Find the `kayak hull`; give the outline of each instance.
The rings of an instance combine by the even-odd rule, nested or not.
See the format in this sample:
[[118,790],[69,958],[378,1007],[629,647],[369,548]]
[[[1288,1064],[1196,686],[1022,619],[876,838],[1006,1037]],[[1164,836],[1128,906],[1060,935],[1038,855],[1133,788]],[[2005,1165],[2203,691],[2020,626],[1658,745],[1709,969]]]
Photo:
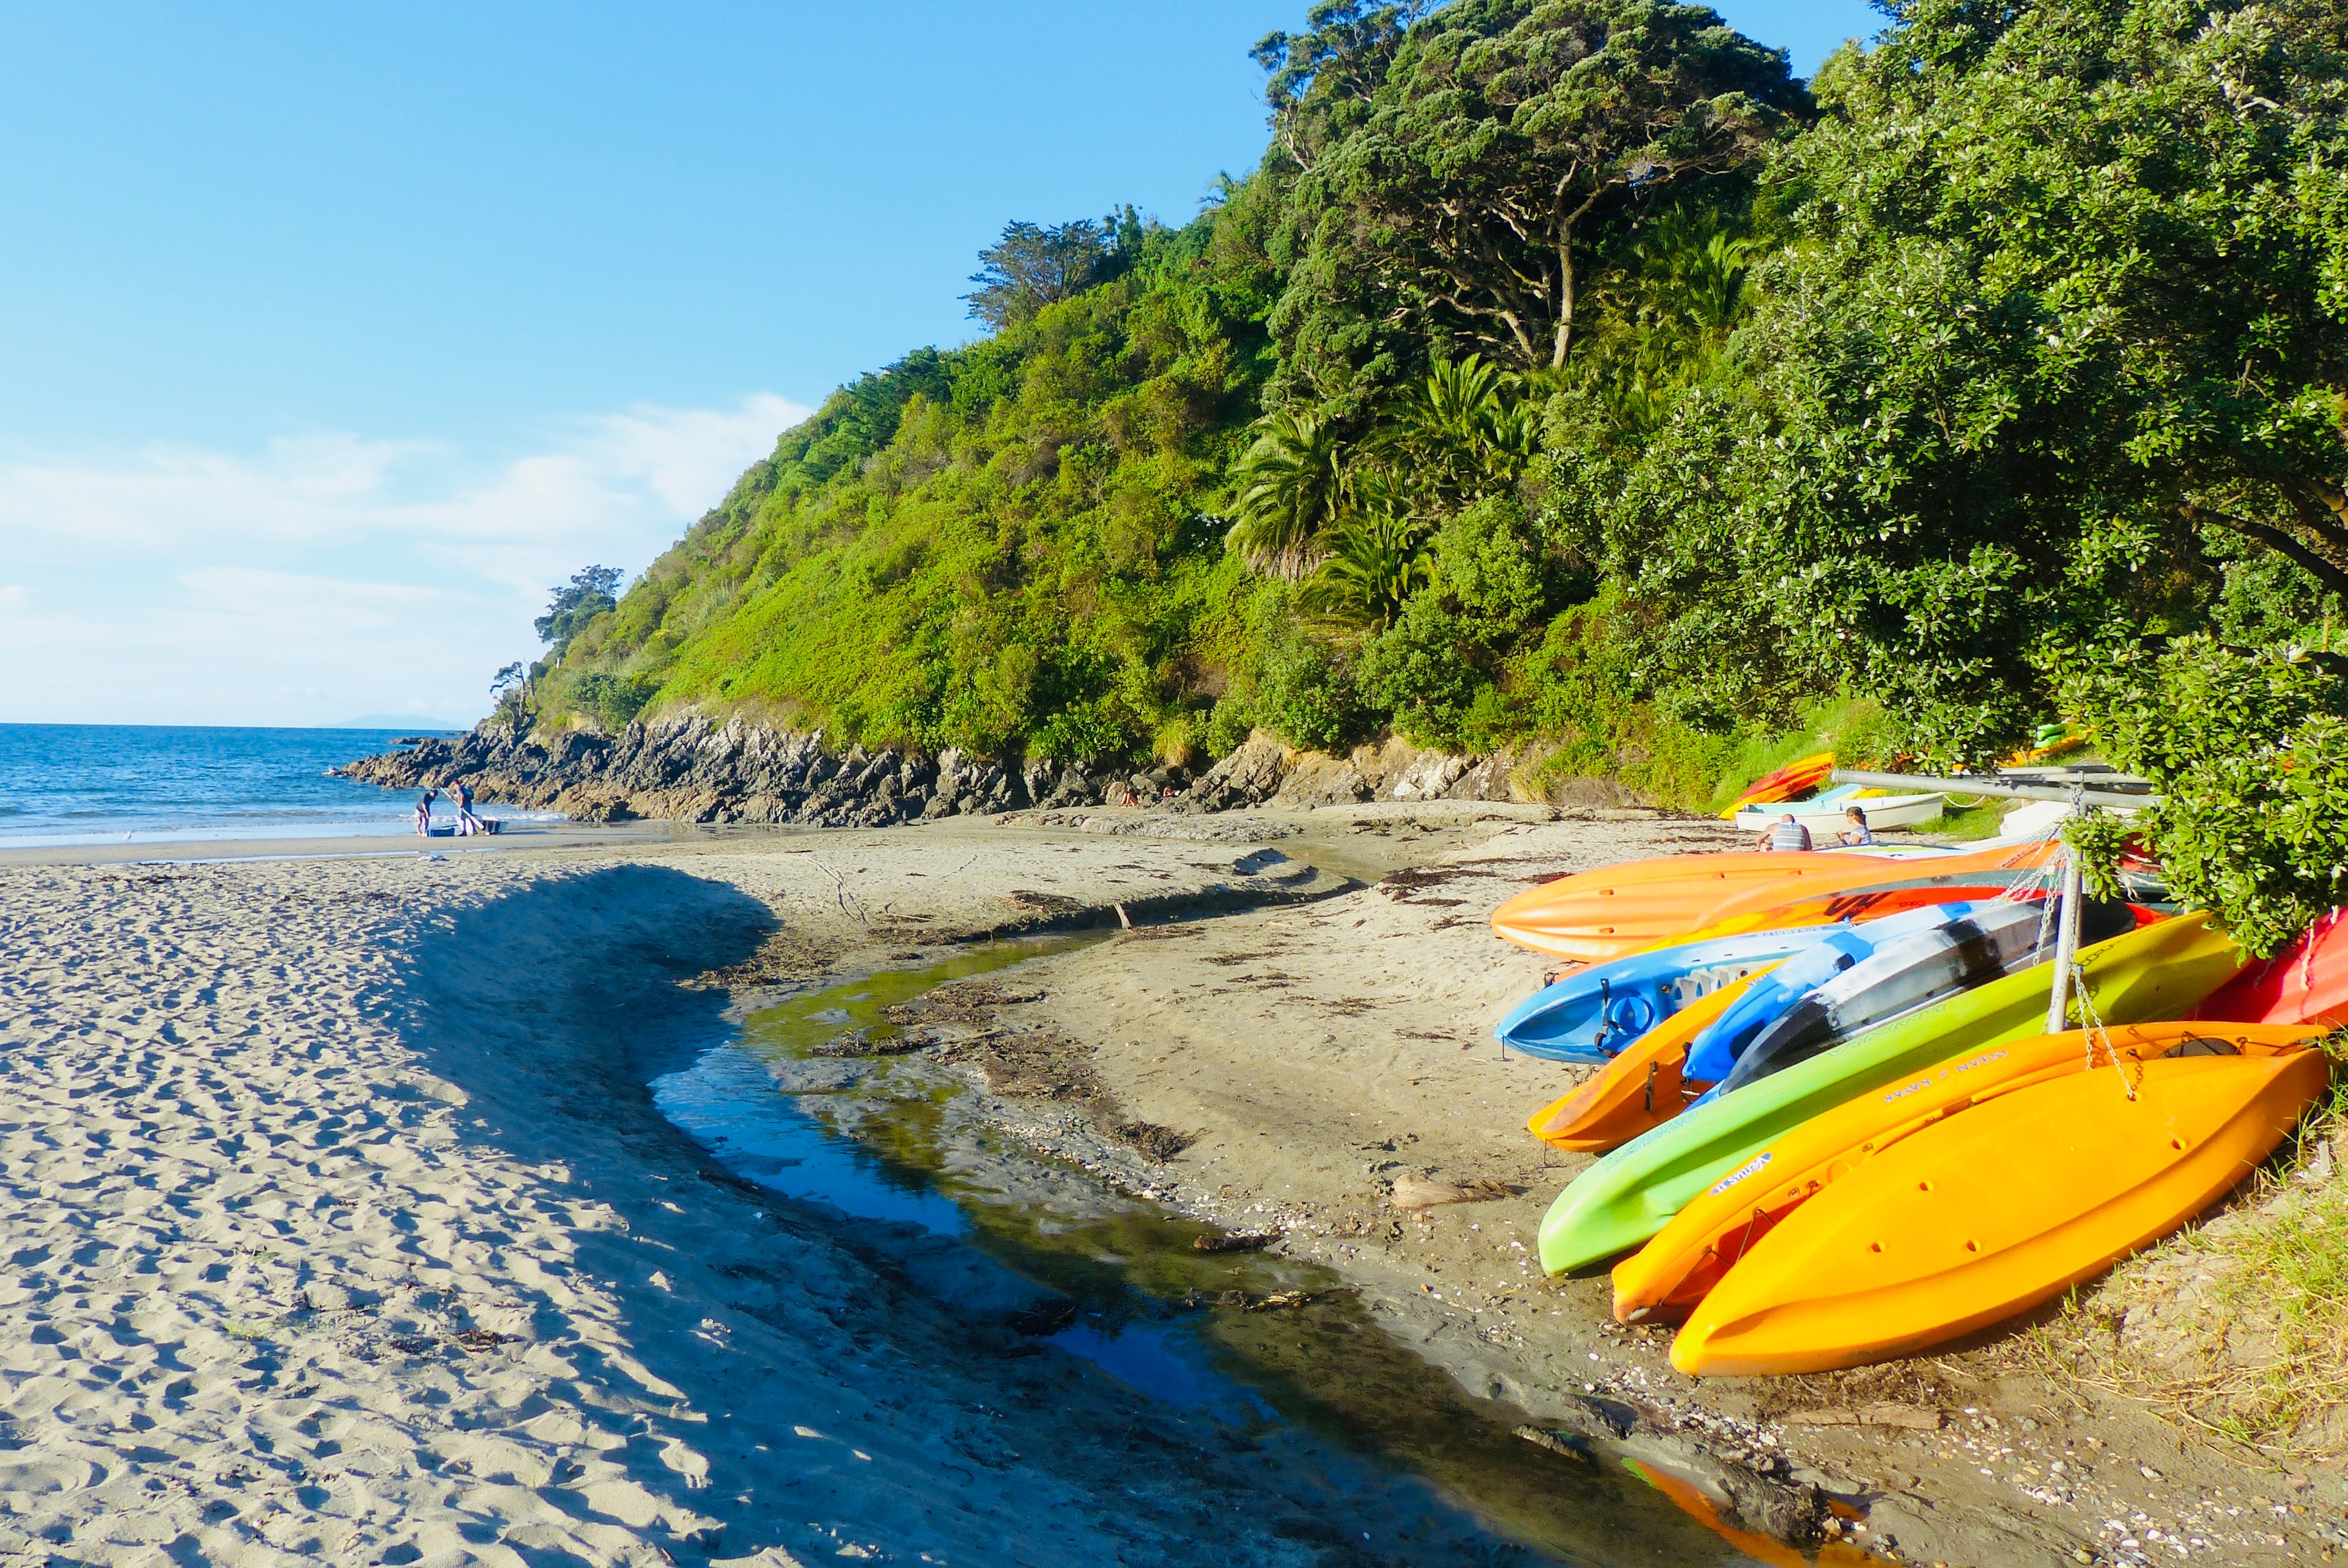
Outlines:
[[2052,1297],[2189,1220],[2257,1169],[2327,1085],[2331,1064],[2319,1051],[2302,1050],[2268,1057],[2199,1057],[2068,1076],[2024,1088],[1905,1138],[1805,1204],[1754,1245],[1707,1296],[1673,1344],[1673,1366],[1694,1375],[1787,1374],[1832,1370],[1909,1355],[2004,1320]]
[[1759,931],[1657,948],[1578,971],[1551,983],[1511,1009],[1494,1031],[1503,1045],[1529,1055],[1563,1061],[1603,1062],[1682,1010],[1686,1004],[1754,975],[1841,928],[1823,924],[1815,927]]
[[1872,990],[1868,982],[1889,979],[1884,968],[1892,949],[1982,920],[2026,943],[2039,937],[2040,906],[2030,902],[1966,902],[1921,907],[1867,921],[1828,936],[1788,959],[1747,992],[1746,997],[1691,1044],[1687,1071],[1691,1077],[1721,1083],[1741,1071],[1754,1050],[1789,1029],[1831,1022],[1819,1009],[1849,1004],[1853,1034],[1868,1007],[1862,996],[1849,994],[1855,983]]
[[2193,1016],[2212,1020],[2286,1024],[2314,1023],[2335,1029],[2348,1024],[2348,925],[2336,908],[2274,958],[2250,964],[2240,974],[2205,1000]]
[[1740,1257],[1804,1203],[1899,1142],[1942,1121],[2034,1084],[2087,1071],[2133,1071],[2174,1053],[2228,1051],[2240,1058],[2271,1056],[2303,1049],[2317,1034],[2303,1026],[2230,1026],[2197,1022],[2164,1022],[2112,1028],[2096,1037],[2078,1030],[1964,1051],[1829,1110],[1778,1137],[1760,1154],[1689,1201],[1653,1240],[1617,1266],[1613,1273],[1614,1315],[1624,1323],[1681,1314],[1695,1306]]
[[1753,804],[1780,802],[1807,794],[1827,781],[1832,770],[1834,758],[1830,752],[1803,757],[1756,780],[1721,815],[1728,819],[1746,807]]
[[[1935,1002],[2052,959],[2054,939],[2053,906],[2043,900],[1944,906],[1951,917],[1878,948],[1872,957],[1799,999],[1752,1040],[1729,1070],[1717,1072],[1718,1094],[1725,1095]],[[2134,926],[2125,906],[2089,902],[2083,914],[2083,945],[2121,934]],[[1700,1048],[1691,1050],[1691,1071],[1698,1076],[1715,1076]]]
[[1686,1097],[1683,1071],[1689,1040],[1738,999],[1753,982],[1754,977],[1735,982],[1689,1005],[1643,1036],[1571,1092],[1534,1113],[1527,1124],[1535,1136],[1560,1150],[1576,1153],[1603,1153],[1667,1121],[1684,1108]]
[[[1551,1275],[1581,1268],[1643,1244],[1696,1194],[1768,1146],[1770,1141],[1820,1112],[1962,1050],[2028,1038],[2042,1032],[2052,969],[2041,964],[1911,1013],[1724,1098],[1686,1112],[1616,1150],[1580,1174],[1555,1200],[1540,1227],[1540,1259]],[[2098,1017],[2112,1024],[2178,1017],[2237,971],[2240,949],[2196,913],[2133,931],[2081,951],[2079,958]]]
[[[1668,856],[1581,873],[1540,885],[1507,901],[1490,917],[1494,933],[1520,947],[1576,961],[1604,962],[1659,943],[1708,935],[1818,922],[1822,917],[1772,918],[1767,912],[1778,907],[1868,889],[1905,892],[1899,908],[1998,895],[2019,880],[2044,880],[2038,870],[2060,847],[2050,840],[1931,860],[1929,876],[1902,875],[1901,863],[1858,852],[1733,852]],[[1853,917],[1859,911],[1813,903],[1827,921]],[[1715,930],[1734,917],[1748,917],[1744,925]]]

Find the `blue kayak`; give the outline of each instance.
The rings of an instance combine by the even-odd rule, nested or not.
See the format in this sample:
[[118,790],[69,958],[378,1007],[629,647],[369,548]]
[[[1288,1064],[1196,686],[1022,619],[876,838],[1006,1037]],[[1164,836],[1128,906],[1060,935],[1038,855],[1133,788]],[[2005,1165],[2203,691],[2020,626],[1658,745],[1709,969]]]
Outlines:
[[1748,988],[1745,994],[1691,1042],[1684,1072],[1685,1081],[1716,1084],[1726,1079],[1752,1043],[1805,998],[1909,938],[2003,909],[2023,912],[2034,925],[2040,919],[2038,904],[1984,900],[1923,907],[1878,919],[1836,927]]
[[1639,953],[1571,974],[1535,993],[1509,1012],[1494,1032],[1505,1046],[1530,1055],[1565,1061],[1602,1062],[1687,1004],[1851,927],[1845,923],[1736,934]]

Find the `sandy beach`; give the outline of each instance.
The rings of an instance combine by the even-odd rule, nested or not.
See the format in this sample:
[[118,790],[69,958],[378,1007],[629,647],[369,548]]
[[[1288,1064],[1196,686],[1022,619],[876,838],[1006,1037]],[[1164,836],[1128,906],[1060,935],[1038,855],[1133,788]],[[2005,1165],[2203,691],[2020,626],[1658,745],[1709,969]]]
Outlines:
[[[1116,936],[1020,969],[1024,989],[972,994],[932,1041],[984,1122],[1073,1169],[1240,1232],[1278,1232],[1273,1252],[1342,1277],[1369,1316],[1502,1419],[1587,1427],[1593,1408],[1635,1412],[1610,1439],[1700,1481],[1775,1470],[1823,1486],[1907,1561],[2107,1560],[2111,1521],[2197,1522],[2197,1563],[2313,1558],[2312,1518],[2226,1507],[2283,1485],[2114,1399],[2059,1394],[2003,1340],[1924,1364],[1789,1383],[1697,1385],[1669,1371],[1661,1339],[1611,1329],[1599,1279],[1544,1281],[1529,1251],[1540,1212],[1575,1166],[1524,1134],[1524,1116],[1573,1082],[1574,1070],[1500,1055],[1488,1030],[1547,966],[1491,938],[1489,909],[1530,881],[1604,861],[1719,845],[1718,825],[1645,812],[1464,805],[1207,818],[1039,813],[901,829],[499,845],[493,853],[107,865],[62,850],[0,865],[0,1563],[1303,1563],[1480,1561],[1496,1538],[1375,1471],[1328,1469],[1292,1447],[1246,1445],[922,1281],[907,1239],[736,1180],[662,1116],[646,1088],[792,986],[929,962],[985,934],[1092,924]],[[1591,1523],[1625,1539],[1620,1561],[1682,1562],[1731,1548],[1699,1522],[1669,1510]],[[1933,1412],[1933,1428],[1802,1424],[1801,1415],[1878,1404]],[[2052,1492],[2039,1466],[2054,1452],[2086,1454]],[[1476,1201],[1410,1207],[1434,1187]]]

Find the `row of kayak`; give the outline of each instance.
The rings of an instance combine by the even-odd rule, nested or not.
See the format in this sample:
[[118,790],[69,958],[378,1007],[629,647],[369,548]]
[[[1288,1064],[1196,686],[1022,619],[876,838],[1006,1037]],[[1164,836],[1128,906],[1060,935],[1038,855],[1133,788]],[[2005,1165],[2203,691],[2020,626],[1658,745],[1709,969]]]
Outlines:
[[1540,1227],[1540,1256],[1549,1273],[1581,1270],[1612,1258],[1615,1315],[1625,1322],[1683,1318],[1672,1359],[1690,1373],[1799,1373],[1890,1358],[1973,1332],[2052,1297],[2193,1217],[2257,1168],[2327,1086],[2330,1061],[2315,1045],[2348,1010],[2348,941],[2327,921],[2279,958],[2253,966],[2203,915],[2177,912],[2148,866],[2127,867],[2127,900],[2082,904],[2075,975],[2082,1028],[2045,1033],[2061,905],[2052,890],[2059,845],[2036,840],[1917,865],[1849,855],[1692,855],[1607,868],[1532,888],[1495,913],[1495,930],[1528,947],[1591,962],[1513,1009],[1498,1031],[1510,1048],[1600,1070],[1529,1122],[1551,1145],[1602,1155],[1561,1192]]

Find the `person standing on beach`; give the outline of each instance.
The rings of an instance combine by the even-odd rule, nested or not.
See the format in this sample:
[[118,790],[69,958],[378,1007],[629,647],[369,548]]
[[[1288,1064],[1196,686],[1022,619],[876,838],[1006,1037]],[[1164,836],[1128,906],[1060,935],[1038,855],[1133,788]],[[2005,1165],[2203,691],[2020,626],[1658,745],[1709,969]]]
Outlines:
[[458,831],[460,835],[469,835],[481,832],[484,826],[470,810],[475,794],[467,781],[459,779],[450,786],[450,794],[457,805],[458,817]]
[[438,790],[427,787],[423,793],[417,804],[415,817],[415,830],[418,835],[428,836],[430,833],[431,816],[431,807],[438,795]]

